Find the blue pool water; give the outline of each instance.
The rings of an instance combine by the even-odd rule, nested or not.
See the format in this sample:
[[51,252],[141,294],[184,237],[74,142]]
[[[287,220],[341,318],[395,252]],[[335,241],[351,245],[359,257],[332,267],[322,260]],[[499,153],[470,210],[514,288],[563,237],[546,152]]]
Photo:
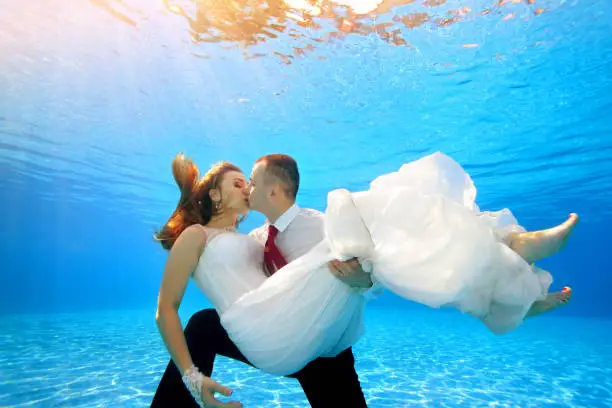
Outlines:
[[[509,208],[530,231],[555,225],[575,210],[582,219],[565,249],[539,264],[554,275],[553,291],[568,285],[575,291],[570,304],[537,318],[507,336],[492,336],[476,320],[451,312],[426,309],[387,293],[369,305],[365,335],[355,347],[358,372],[370,407],[442,406],[581,407],[612,406],[612,266],[610,230],[612,226],[612,3],[604,0],[514,0],[462,2],[458,0],[388,1],[195,1],[93,0],[89,2],[0,0],[0,209],[3,217],[0,238],[0,407],[118,407],[147,406],[169,358],[153,319],[166,254],[151,236],[167,220],[179,197],[169,168],[173,156],[182,150],[204,170],[217,160],[231,160],[248,173],[255,159],[266,153],[285,152],[297,158],[302,176],[298,204],[324,211],[327,192],[334,188],[365,189],[373,178],[427,154],[440,150],[460,162],[475,180],[481,209]],[[220,357],[213,378],[232,388],[246,407],[308,406],[298,385]],[[191,284],[179,312],[183,320],[209,303]],[[240,231],[247,232],[265,221],[260,214],[250,214]],[[359,16],[340,4],[351,3]]]
[[[369,405],[375,407],[437,406],[442,407],[468,406],[533,407],[603,407],[612,405],[612,366],[606,363],[612,360],[612,324],[609,320],[574,317],[544,317],[527,322],[519,331],[504,337],[491,336],[480,324],[456,313],[432,311],[416,307],[406,308],[371,307],[366,318],[367,334],[355,349],[358,373]],[[80,406],[85,407],[148,406],[168,358],[149,313],[141,311],[100,312],[2,317],[3,366],[0,390],[0,406]],[[234,390],[234,397],[248,407],[307,407],[307,402],[296,380],[272,376],[221,356],[216,362],[214,376],[218,381]]]

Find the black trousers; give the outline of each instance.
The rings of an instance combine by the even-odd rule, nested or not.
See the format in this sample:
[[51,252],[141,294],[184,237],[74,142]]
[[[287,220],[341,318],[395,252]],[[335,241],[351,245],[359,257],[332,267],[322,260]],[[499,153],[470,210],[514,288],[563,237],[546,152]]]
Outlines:
[[[317,408],[338,407],[345,408],[359,408],[367,406],[355,368],[355,362],[351,347],[333,358],[318,358],[310,363],[297,373],[287,376],[297,379],[301,385],[311,406]],[[213,309],[205,309],[194,314],[190,319],[184,331],[187,343],[193,362],[205,376],[211,376],[216,354],[222,355],[251,365],[230,339],[221,324],[217,312]],[[190,407],[198,408],[198,406],[182,381],[180,372],[171,359],[158,386],[152,402],[151,407],[156,408],[167,407],[171,408]]]

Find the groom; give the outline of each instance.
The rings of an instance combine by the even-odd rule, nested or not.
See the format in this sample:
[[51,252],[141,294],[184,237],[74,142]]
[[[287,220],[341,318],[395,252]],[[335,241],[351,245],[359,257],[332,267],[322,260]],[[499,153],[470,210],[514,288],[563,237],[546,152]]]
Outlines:
[[[250,208],[267,216],[267,223],[249,234],[265,244],[264,262],[270,276],[287,263],[303,255],[323,240],[323,214],[315,210],[301,208],[295,203],[300,178],[296,161],[288,155],[272,154],[259,158],[252,169],[249,196]],[[349,407],[354,408],[367,407],[355,368],[355,360],[351,347],[332,358],[318,358],[296,373],[289,376],[298,380],[303,389],[312,408],[337,407]],[[217,312],[213,309],[206,309],[193,314],[184,330],[187,343],[193,362],[205,376],[210,377],[217,354],[250,364],[230,339],[221,325]],[[161,380],[150,407],[194,407],[198,406],[182,381],[180,373],[171,359]],[[369,274],[364,272],[357,260],[350,260],[345,262],[331,261],[329,265],[330,272],[356,290],[375,293]],[[226,404],[214,399],[214,392],[229,393],[227,388],[211,381],[212,385],[202,390],[206,407],[231,407],[235,404]],[[362,324],[357,317],[352,324]]]

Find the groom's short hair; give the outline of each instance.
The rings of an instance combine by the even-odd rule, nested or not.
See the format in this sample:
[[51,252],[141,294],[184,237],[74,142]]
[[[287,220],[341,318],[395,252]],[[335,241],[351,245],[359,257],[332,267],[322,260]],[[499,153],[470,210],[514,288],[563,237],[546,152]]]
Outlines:
[[271,154],[260,157],[255,164],[264,162],[266,168],[266,173],[274,176],[280,180],[284,190],[288,197],[296,199],[299,186],[300,178],[297,163],[291,156],[284,154]]

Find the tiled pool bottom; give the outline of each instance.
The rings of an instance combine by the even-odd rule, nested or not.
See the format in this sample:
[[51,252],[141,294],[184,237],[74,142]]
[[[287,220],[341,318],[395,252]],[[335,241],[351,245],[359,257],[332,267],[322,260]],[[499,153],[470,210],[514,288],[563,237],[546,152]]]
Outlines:
[[[368,311],[365,336],[355,348],[357,368],[370,408],[427,406],[436,407],[478,406],[539,407],[597,407],[612,406],[612,321],[548,316],[532,319],[514,333],[501,337],[490,334],[475,320],[460,314],[418,309],[395,309],[371,307]],[[146,407],[149,403],[169,357],[154,324],[154,311],[110,311],[92,313],[48,315],[17,315],[0,317],[0,407]],[[248,407],[308,407],[307,402],[296,380],[274,377],[226,358],[218,358],[213,379],[234,389],[234,397]]]

